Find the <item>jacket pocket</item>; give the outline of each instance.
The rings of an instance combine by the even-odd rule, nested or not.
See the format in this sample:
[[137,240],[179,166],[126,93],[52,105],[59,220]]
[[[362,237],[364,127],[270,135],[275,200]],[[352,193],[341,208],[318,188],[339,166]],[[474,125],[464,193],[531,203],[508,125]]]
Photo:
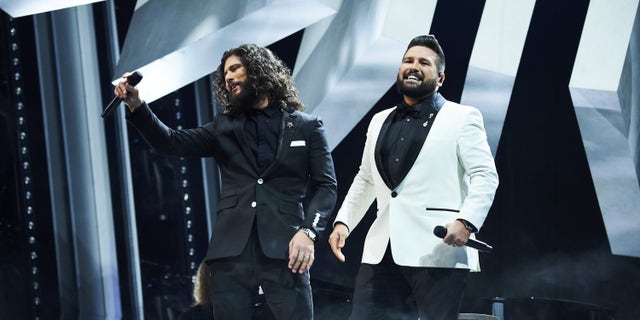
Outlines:
[[219,200],[218,205],[218,210],[216,211],[220,212],[224,211],[224,210],[232,208],[236,206],[238,202],[238,196],[236,195],[232,195]]
[[458,213],[460,211],[456,209],[442,208],[431,208],[427,207],[426,210],[429,211],[443,211],[454,212]]

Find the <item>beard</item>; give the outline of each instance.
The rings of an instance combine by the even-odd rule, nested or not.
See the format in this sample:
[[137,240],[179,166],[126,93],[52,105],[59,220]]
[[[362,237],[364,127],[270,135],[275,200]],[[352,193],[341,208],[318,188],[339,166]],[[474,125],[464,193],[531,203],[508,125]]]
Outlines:
[[237,94],[228,93],[228,98],[230,109],[238,113],[244,113],[254,109],[258,102],[258,94],[256,89],[247,82],[243,82],[240,86],[240,92]]
[[432,94],[436,91],[438,80],[437,78],[429,79],[422,79],[421,84],[418,86],[407,85],[403,82],[403,78],[399,76],[396,81],[396,88],[399,93],[408,97],[416,99],[428,96]]

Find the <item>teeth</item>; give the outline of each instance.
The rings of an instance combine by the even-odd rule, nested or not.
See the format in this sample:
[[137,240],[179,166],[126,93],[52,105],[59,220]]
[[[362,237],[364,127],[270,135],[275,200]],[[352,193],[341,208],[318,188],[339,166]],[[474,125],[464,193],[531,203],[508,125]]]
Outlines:
[[412,75],[408,77],[407,78],[407,79],[412,80],[419,80],[416,76]]

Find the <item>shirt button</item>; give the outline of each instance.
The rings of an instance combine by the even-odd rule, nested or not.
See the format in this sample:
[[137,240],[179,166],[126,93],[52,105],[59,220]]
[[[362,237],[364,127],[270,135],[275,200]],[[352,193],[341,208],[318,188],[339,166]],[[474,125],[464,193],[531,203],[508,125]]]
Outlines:
[[401,136],[400,141],[404,141],[406,139],[402,137]]
[[251,204],[251,207],[254,208],[258,205],[257,204],[254,200]]
[[399,158],[395,158],[394,160],[395,162],[399,162]]
[[394,190],[391,194],[391,195],[393,198],[397,197],[398,193],[395,191]]
[[406,121],[409,122],[411,121],[411,118],[407,118]]
[[258,184],[263,184],[263,182],[264,182],[262,178],[259,178],[257,181]]

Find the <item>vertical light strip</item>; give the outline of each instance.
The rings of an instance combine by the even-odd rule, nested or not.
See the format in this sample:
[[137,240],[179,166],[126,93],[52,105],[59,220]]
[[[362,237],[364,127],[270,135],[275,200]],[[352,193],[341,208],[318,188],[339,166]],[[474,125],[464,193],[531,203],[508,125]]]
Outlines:
[[20,43],[17,25],[13,19],[9,19],[9,60],[11,101],[15,103],[16,113],[16,132],[18,152],[18,170],[17,175],[19,183],[18,194],[20,198],[19,210],[23,215],[24,227],[26,238],[27,259],[30,269],[30,287],[31,297],[30,301],[33,319],[39,319],[42,300],[40,293],[40,275],[38,255],[38,232],[39,228],[37,216],[35,209],[35,197],[32,192],[33,186],[30,151],[29,134],[27,122],[27,110],[29,106],[25,105],[24,100],[22,69],[22,61],[20,53]]
[[[186,244],[187,254],[186,260],[187,264],[188,274],[194,274],[198,264],[195,259],[196,255],[194,244],[195,241],[194,236],[194,214],[192,206],[192,201],[190,191],[190,186],[189,173],[185,157],[179,157],[179,162],[180,169],[178,177],[179,189],[181,192],[181,203],[183,226],[184,243]],[[183,129],[182,102],[180,98],[174,98],[174,109],[175,113],[176,129],[179,130]]]

